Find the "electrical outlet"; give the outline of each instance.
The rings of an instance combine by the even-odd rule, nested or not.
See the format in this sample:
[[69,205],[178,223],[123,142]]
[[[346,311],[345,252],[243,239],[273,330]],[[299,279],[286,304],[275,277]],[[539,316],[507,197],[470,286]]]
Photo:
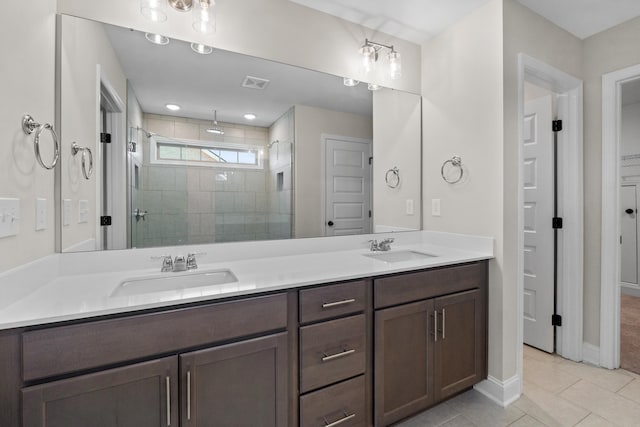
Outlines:
[[62,214],[63,220],[63,226],[68,226],[71,224],[72,208],[72,200],[70,199],[64,199],[63,202],[63,210]]
[[441,216],[441,200],[439,199],[432,199],[431,208],[432,216],[438,217]]
[[13,236],[17,235],[19,231],[20,213],[20,203],[19,199],[13,198],[0,198],[0,238],[3,237]]
[[88,200],[79,200],[78,205],[78,222],[79,224],[88,222],[89,212],[89,205]]
[[414,215],[414,200],[412,199],[407,199],[406,202],[406,214],[409,215]]
[[38,231],[43,230],[47,228],[47,199],[41,198],[36,198],[36,219],[35,230]]

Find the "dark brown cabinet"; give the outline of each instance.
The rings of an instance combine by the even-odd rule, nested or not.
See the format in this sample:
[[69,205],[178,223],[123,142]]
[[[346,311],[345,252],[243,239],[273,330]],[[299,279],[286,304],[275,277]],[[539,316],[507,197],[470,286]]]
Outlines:
[[178,360],[175,356],[95,373],[26,388],[22,391],[24,427],[101,427],[178,426],[178,387],[177,380]]
[[287,425],[287,364],[287,333],[282,333],[180,355],[181,387],[182,391],[181,402],[181,426],[213,426],[217,427],[250,426],[278,427]]
[[[386,426],[423,410],[474,385],[486,377],[486,262],[425,271],[422,278],[419,273],[393,276],[376,281],[375,288],[381,291],[376,300],[379,309],[375,312],[375,334],[374,357],[375,372],[374,399],[376,426]],[[397,284],[402,296],[391,291]],[[446,294],[447,289],[460,292]],[[452,286],[446,286],[449,279]]]

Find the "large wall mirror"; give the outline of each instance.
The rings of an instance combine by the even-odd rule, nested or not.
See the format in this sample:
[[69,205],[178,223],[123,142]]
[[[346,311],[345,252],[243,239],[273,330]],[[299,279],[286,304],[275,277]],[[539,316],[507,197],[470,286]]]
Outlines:
[[64,251],[136,248],[415,230],[421,229],[420,168],[421,142],[421,96],[384,88],[372,92],[365,83],[347,87],[343,78],[306,69],[65,15],[58,17],[58,34],[60,135],[62,140],[60,249]]

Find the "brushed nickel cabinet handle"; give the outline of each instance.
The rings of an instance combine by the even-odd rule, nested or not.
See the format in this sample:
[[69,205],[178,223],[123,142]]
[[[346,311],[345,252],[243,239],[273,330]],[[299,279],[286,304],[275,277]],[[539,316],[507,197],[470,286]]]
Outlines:
[[445,321],[446,317],[445,310],[443,307],[442,312],[442,338],[444,341],[445,337]]
[[344,411],[344,417],[338,420],[331,423],[327,422],[326,418],[324,419],[325,425],[325,427],[334,427],[339,425],[349,420],[353,419],[356,415],[355,413],[348,415]]
[[337,306],[344,305],[352,303],[356,301],[355,299],[347,299],[343,300],[329,303],[324,303],[322,304],[322,308],[329,308]]
[[166,378],[166,404],[167,426],[171,425],[171,400],[170,393],[171,395],[170,384],[170,378],[168,375]]
[[435,311],[434,312],[434,341],[437,342],[438,338],[438,336],[437,331],[438,333],[437,322],[438,314],[437,310]]
[[351,349],[349,350],[345,350],[342,352],[331,355],[326,355],[326,353],[322,359],[323,363],[324,362],[332,360],[350,355],[356,352],[356,350],[355,349]]
[[187,420],[191,420],[191,376],[190,371],[187,371]]

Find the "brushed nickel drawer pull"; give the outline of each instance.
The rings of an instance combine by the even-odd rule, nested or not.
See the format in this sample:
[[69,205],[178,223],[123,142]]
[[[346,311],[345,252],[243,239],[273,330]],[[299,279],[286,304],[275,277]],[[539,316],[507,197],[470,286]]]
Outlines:
[[322,359],[323,363],[324,362],[332,360],[350,355],[356,352],[356,350],[355,349],[351,349],[349,350],[345,350],[342,352],[331,355],[327,355],[323,353],[325,355]]
[[443,307],[442,312],[442,338],[444,341],[445,337],[445,310]]
[[438,314],[437,311],[438,310],[434,311],[434,341],[437,342],[438,338],[438,333],[437,335],[438,330],[437,325],[437,318]]
[[353,419],[356,415],[357,414],[353,413],[349,415],[348,416],[346,412],[343,412],[344,416],[344,417],[338,420],[331,423],[326,422],[328,421],[324,417],[325,427],[334,427],[339,425],[349,420]]
[[187,371],[187,420],[191,420],[191,376],[190,371]]
[[345,299],[347,300],[343,300],[329,303],[324,303],[322,304],[322,308],[329,308],[337,306],[344,305],[352,303],[356,301],[355,299]]
[[167,422],[167,426],[171,426],[171,406],[170,408],[171,403],[170,392],[171,394],[170,387],[170,378],[168,375],[166,378],[166,402],[167,410],[166,408]]

